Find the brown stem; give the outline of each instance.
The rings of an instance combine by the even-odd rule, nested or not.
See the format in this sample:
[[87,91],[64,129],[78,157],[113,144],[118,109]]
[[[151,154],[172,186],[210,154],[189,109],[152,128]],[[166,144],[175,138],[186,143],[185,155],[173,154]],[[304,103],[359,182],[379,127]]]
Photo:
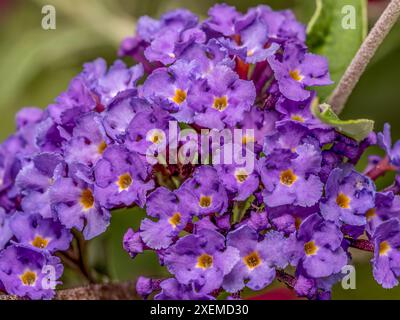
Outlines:
[[94,279],[87,261],[86,242],[81,233],[74,230],[73,232],[77,242],[78,256],[78,262],[77,260],[80,269],[82,273],[89,282],[89,283],[94,284],[96,283],[96,279]]
[[[129,300],[138,299],[138,296],[136,294],[135,286],[134,282],[124,282],[122,283],[94,284],[86,286],[70,289],[61,290],[56,292],[55,300]],[[5,295],[0,295],[0,300],[18,300],[21,299],[15,296]]]
[[84,278],[88,283],[92,283],[93,279],[90,279],[86,272],[83,271],[80,261],[72,257],[64,252],[59,252],[55,254],[62,260],[63,265],[67,266]]
[[282,270],[277,270],[276,272],[276,276],[278,280],[278,281],[282,282],[288,286],[290,288],[294,288],[294,287],[296,283],[296,278]]
[[396,22],[400,15],[400,0],[392,0],[376,23],[356,54],[336,88],[328,100],[328,102],[332,107],[334,111],[338,114],[343,110],[344,106],[366,68],[370,61],[385,38]]

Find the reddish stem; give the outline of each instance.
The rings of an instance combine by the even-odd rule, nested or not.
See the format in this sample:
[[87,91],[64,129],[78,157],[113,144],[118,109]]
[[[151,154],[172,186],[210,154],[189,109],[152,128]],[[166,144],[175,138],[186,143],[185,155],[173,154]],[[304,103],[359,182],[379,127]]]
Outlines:
[[376,180],[380,177],[386,174],[386,172],[391,171],[396,171],[397,169],[396,167],[390,164],[390,161],[388,157],[387,156],[381,160],[376,166],[369,171],[368,171],[366,175],[375,181]]
[[246,80],[248,79],[248,74],[250,65],[244,62],[244,61],[237,57],[236,60],[236,71],[241,79]]
[[189,233],[193,233],[194,226],[193,223],[189,222],[184,229],[184,231],[188,232]]
[[349,245],[354,248],[360,249],[361,250],[370,252],[374,252],[374,245],[369,240],[361,239],[357,239],[345,238],[349,241]]

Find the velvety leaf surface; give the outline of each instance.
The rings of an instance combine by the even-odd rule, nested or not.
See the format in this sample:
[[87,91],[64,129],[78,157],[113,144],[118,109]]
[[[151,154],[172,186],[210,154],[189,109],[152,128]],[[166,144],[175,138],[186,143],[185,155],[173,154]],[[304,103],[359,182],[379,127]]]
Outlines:
[[[314,14],[309,23],[307,33],[307,44],[311,52],[328,57],[329,65],[332,80],[336,82],[331,86],[316,88],[321,101],[325,101],[333,90],[356,53],[367,33],[367,21],[366,14],[367,0],[316,0],[316,9]],[[355,29],[350,29],[344,28],[349,17],[355,19]]]

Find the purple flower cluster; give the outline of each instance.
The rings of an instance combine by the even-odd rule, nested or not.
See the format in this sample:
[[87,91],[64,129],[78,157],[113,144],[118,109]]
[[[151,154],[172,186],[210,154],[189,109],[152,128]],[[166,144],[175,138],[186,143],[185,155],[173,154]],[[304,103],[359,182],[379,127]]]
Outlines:
[[[122,245],[132,258],[146,250],[154,251],[171,275],[168,279],[139,278],[137,292],[145,298],[156,292],[154,299],[214,299],[224,290],[234,297],[243,289],[262,290],[272,283],[288,267],[294,268],[294,288],[301,297],[322,298],[329,296],[332,286],[342,278],[341,270],[351,259],[349,247],[359,236],[366,235],[376,247],[373,262],[374,278],[385,288],[396,286],[400,272],[400,200],[396,194],[400,189],[396,183],[391,190],[377,192],[369,175],[357,172],[354,166],[367,146],[377,142],[374,133],[359,144],[313,117],[310,106],[316,95],[309,87],[331,84],[326,58],[307,52],[305,27],[297,21],[291,11],[274,11],[266,6],[258,6],[243,14],[223,3],[210,8],[208,19],[202,22],[191,12],[180,9],[166,13],[158,20],[145,16],[138,20],[136,36],[123,40],[119,54],[130,56],[140,63],[130,68],[118,60],[108,69],[104,60],[98,59],[85,65],[83,70],[47,109],[25,108],[17,114],[17,131],[0,146],[0,290],[32,299],[53,298],[55,289],[45,284],[51,280],[57,284],[64,268],[56,253],[68,250],[73,240],[73,229],[89,240],[104,232],[109,227],[112,210],[134,206],[145,208],[147,216],[136,230],[128,229]],[[156,146],[155,155],[168,144],[165,135],[171,120],[198,131],[204,129],[254,129],[255,171],[248,172],[236,164],[207,165],[177,164],[150,164],[146,157],[149,147]],[[390,135],[387,128],[377,139],[388,154],[394,167],[398,163],[397,145],[391,148]],[[250,142],[244,137],[243,146]],[[54,271],[50,280],[49,269]]]

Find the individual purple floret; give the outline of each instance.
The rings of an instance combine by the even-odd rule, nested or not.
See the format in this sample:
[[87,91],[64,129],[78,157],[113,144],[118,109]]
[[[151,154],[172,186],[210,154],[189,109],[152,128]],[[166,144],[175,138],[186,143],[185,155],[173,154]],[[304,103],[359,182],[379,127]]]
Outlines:
[[154,188],[154,182],[149,179],[149,166],[136,152],[130,152],[122,146],[110,146],[104,153],[101,160],[96,164],[94,172],[96,183],[94,190],[94,196],[100,204],[106,208],[110,209],[127,206],[131,206],[134,202],[142,207],[146,201],[146,195],[150,190]]
[[142,77],[144,72],[142,65],[139,64],[133,67],[129,68],[120,60],[115,61],[108,71],[106,62],[102,59],[98,59],[90,63],[84,64],[84,69],[82,76],[86,81],[86,82],[99,99],[100,100],[96,100],[97,106],[97,111],[101,111],[98,105],[100,103],[104,106],[108,104],[118,93],[135,87],[138,80]]
[[385,288],[392,288],[398,285],[398,278],[400,275],[400,253],[398,248],[400,247],[400,223],[398,219],[391,219],[378,226],[374,234],[373,238],[375,250],[374,251],[374,256],[372,260],[374,279]]
[[250,172],[245,168],[240,166],[234,165],[221,165],[215,167],[221,180],[227,191],[232,192],[234,200],[242,201],[246,200],[249,196],[253,194],[259,186],[259,177],[256,171]]
[[303,101],[310,97],[311,92],[306,90],[306,86],[319,86],[328,85],[332,83],[329,77],[328,64],[326,58],[312,54],[306,53],[306,48],[300,44],[289,44],[285,47],[283,55],[280,59],[276,57],[269,57],[268,60],[278,82],[281,93],[287,98],[296,101]]
[[154,107],[137,112],[131,121],[127,129],[127,138],[124,145],[131,151],[136,152],[142,155],[146,155],[148,156],[155,154],[149,151],[153,150],[149,147],[153,146],[155,150],[160,152],[166,149],[168,133],[168,121],[173,119],[167,111],[161,109],[160,107],[154,106]]
[[243,226],[238,229],[231,232],[227,236],[227,246],[231,246],[239,250],[240,259],[230,273],[224,277],[223,288],[229,292],[233,293],[241,290],[246,286],[253,290],[261,290],[272,282],[275,277],[275,271],[274,266],[277,265],[282,268],[286,267],[289,254],[285,253],[287,246],[284,238],[278,233],[272,232],[267,234],[264,240],[259,241],[259,237],[256,231],[247,226]]
[[136,257],[136,255],[143,252],[145,248],[145,245],[141,237],[139,232],[134,232],[132,228],[128,229],[123,238],[123,247],[124,249],[130,256],[132,258]]
[[220,34],[224,36],[233,36],[235,33],[235,20],[241,16],[239,12],[237,11],[235,7],[230,6],[226,4],[217,4],[210,8],[207,15],[210,17],[203,22],[203,28],[209,33]]
[[21,246],[14,245],[8,247],[4,250],[0,252],[0,281],[8,293],[23,297],[27,297],[31,299],[51,299],[55,294],[54,290],[56,286],[61,283],[58,280],[63,271],[63,267],[58,257],[51,256],[47,253],[43,251],[39,251]]
[[193,177],[185,182],[180,189],[181,194],[180,199],[186,207],[191,207],[193,211],[197,215],[205,215],[214,213],[225,214],[228,204],[228,197],[225,189],[221,182],[215,169],[209,166],[202,166],[196,170]]
[[235,67],[234,57],[229,56],[228,51],[222,44],[220,41],[212,37],[207,43],[203,44],[195,43],[189,46],[182,52],[180,61],[184,62],[187,64],[194,64],[195,68],[195,74],[197,79],[206,79],[209,73],[217,67],[222,66],[226,66],[232,69]]
[[280,46],[274,42],[269,42],[269,34],[268,29],[260,16],[260,12],[255,11],[250,11],[244,16],[236,19],[235,24],[235,29],[236,39],[239,39],[239,43],[235,43],[235,39],[227,42],[224,41],[228,50],[232,53],[238,56],[247,63],[255,63],[264,61],[278,50]]
[[341,246],[343,238],[343,235],[338,227],[334,223],[325,221],[317,214],[313,214],[303,221],[297,234],[296,239],[292,238],[292,257],[291,264],[303,266],[302,267],[308,276],[315,278],[327,277],[341,271],[342,267],[346,265],[347,261],[347,256],[344,250]]
[[390,192],[377,192],[375,196],[375,206],[367,211],[365,215],[367,220],[366,231],[369,236],[373,236],[377,227],[383,222],[390,219],[395,218],[400,219],[400,196],[393,193],[394,192],[388,191]]
[[150,44],[145,50],[144,54],[148,61],[159,61],[166,65],[174,62],[183,48],[193,42],[201,43],[205,41],[205,35],[201,30],[197,28],[198,18],[188,10],[178,9],[163,15],[159,21],[158,21],[146,16],[142,17],[138,22],[138,36]]
[[142,88],[142,95],[150,101],[173,113],[174,118],[178,121],[189,123],[193,121],[194,110],[188,106],[188,97],[191,93],[191,88],[194,84],[195,76],[196,76],[195,71],[196,64],[193,62],[190,63],[182,61],[178,61],[168,69],[160,68],[154,71],[146,80]]
[[72,132],[72,136],[65,145],[64,149],[65,161],[70,164],[79,163],[90,167],[94,166],[101,157],[103,153],[111,142],[107,136],[102,122],[102,118],[98,114],[94,113],[88,113],[76,120],[76,125]]
[[193,285],[194,289],[199,293],[208,294],[217,289],[221,286],[225,275],[229,274],[232,269],[239,259],[239,251],[234,247],[225,245],[225,237],[216,231],[206,229],[202,229],[196,234],[188,235],[180,239],[176,244],[172,246],[166,251],[164,261],[169,271],[175,276],[179,283],[186,285]]
[[349,165],[339,168],[332,169],[325,188],[325,198],[321,203],[321,213],[324,218],[329,221],[332,221],[339,225],[343,223],[356,226],[365,225],[366,221],[365,213],[374,207],[375,195],[375,187],[373,183],[369,178],[358,173]]
[[66,228],[75,228],[83,232],[85,239],[89,240],[102,233],[106,230],[110,222],[110,212],[100,205],[99,200],[95,198],[93,188],[94,186],[77,177],[67,177],[65,178],[60,178],[51,186],[50,195],[52,209],[59,220]]
[[192,217],[194,213],[191,209],[180,197],[179,189],[177,192],[172,192],[162,186],[150,194],[147,199],[146,208],[147,215],[153,218],[157,218],[159,221],[154,221],[146,218],[142,221],[140,229],[141,229],[140,235],[144,242],[150,247],[156,250],[169,247],[173,241],[186,226],[188,222]]
[[315,204],[321,198],[323,185],[318,175],[321,165],[321,157],[320,150],[311,144],[303,144],[295,148],[294,152],[283,150],[278,150],[266,157],[261,159],[259,170],[262,181],[265,187],[263,194],[265,204],[271,207],[275,207],[290,204],[305,207],[309,207]]
[[43,219],[40,215],[36,214],[16,213],[12,218],[10,224],[11,229],[18,242],[18,243],[41,250],[45,250],[51,252],[60,251],[64,251],[68,249],[72,240],[72,233],[58,222],[51,219]]
[[50,204],[50,195],[49,190],[54,181],[64,173],[65,165],[62,156],[57,153],[41,153],[35,155],[32,160],[23,167],[19,172],[16,178],[16,186],[24,196],[21,202],[22,209],[26,212],[38,213],[45,218],[53,218],[53,213]]
[[136,89],[130,89],[122,92],[115,96],[108,106],[108,108],[103,121],[104,128],[107,134],[112,140],[123,143],[125,141],[129,125],[136,114],[141,111],[150,111],[151,108],[147,101],[138,97]]
[[385,123],[383,132],[378,133],[377,137],[378,141],[378,145],[384,150],[389,157],[392,164],[396,166],[400,166],[400,141],[397,141],[392,147],[391,130],[390,124],[386,123]]
[[208,76],[206,81],[198,83],[190,96],[189,103],[195,111],[194,121],[197,125],[213,129],[222,129],[227,126],[233,126],[243,119],[243,112],[249,111],[254,102],[256,95],[254,85],[252,82],[239,79],[239,76],[229,68],[224,66],[218,66],[212,70]]

